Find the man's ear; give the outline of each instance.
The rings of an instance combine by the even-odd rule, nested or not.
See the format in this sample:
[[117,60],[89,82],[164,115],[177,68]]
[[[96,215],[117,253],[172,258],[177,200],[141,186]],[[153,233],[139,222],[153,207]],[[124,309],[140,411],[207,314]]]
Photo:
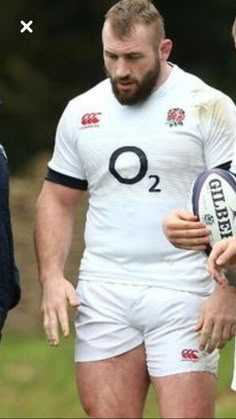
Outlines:
[[161,41],[159,48],[160,59],[164,61],[167,61],[169,57],[172,50],[173,44],[171,40],[169,39],[165,39]]

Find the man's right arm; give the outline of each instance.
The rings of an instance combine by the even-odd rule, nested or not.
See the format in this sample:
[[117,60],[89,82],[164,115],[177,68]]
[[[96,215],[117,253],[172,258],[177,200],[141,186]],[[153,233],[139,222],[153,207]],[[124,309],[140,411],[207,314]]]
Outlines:
[[65,337],[69,334],[69,325],[67,305],[78,306],[79,302],[74,288],[70,282],[65,279],[64,274],[64,269],[71,245],[74,221],[76,208],[81,197],[82,191],[57,184],[49,181],[45,181],[37,205],[34,239],[39,273],[39,278],[42,288],[42,309],[44,317],[44,327],[49,343],[54,346],[59,345],[59,324]]
[[209,232],[205,224],[199,221],[197,216],[193,215],[190,211],[184,210],[176,210],[166,216],[164,220],[162,225],[164,233],[172,245],[178,248],[182,249],[200,251],[205,250],[209,241]]

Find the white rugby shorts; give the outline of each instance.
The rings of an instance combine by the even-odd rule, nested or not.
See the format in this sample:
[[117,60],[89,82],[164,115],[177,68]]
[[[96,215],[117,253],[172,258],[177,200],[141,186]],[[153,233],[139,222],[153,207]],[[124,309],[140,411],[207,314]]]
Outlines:
[[75,362],[87,362],[108,359],[125,353],[143,344],[145,348],[147,366],[150,376],[156,377],[179,373],[198,371],[207,371],[216,375],[219,355],[216,349],[211,355],[199,350],[199,334],[194,331],[199,315],[200,309],[206,298],[195,294],[150,286],[141,286],[80,280],[77,289],[81,304],[75,318],[76,341],[75,346]]

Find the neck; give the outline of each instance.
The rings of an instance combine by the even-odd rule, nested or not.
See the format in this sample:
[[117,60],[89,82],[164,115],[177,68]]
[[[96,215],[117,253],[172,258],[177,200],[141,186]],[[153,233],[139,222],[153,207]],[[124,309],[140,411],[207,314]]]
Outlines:
[[167,62],[165,61],[166,62],[162,63],[160,71],[160,75],[159,75],[155,88],[156,91],[159,88],[163,85],[170,75],[173,69],[173,66]]

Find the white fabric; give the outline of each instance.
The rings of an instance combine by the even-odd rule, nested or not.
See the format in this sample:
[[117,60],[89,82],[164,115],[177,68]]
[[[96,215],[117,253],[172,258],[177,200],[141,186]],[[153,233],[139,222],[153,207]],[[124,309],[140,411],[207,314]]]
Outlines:
[[[176,249],[168,242],[162,230],[162,219],[173,210],[185,207],[190,186],[197,175],[206,168],[211,168],[232,159],[233,142],[236,137],[236,116],[234,104],[227,96],[203,83],[200,79],[174,66],[171,74],[165,83],[142,104],[135,106],[121,106],[113,95],[109,80],[105,80],[89,91],[72,100],[68,105],[62,117],[57,130],[55,150],[49,166],[53,170],[78,179],[87,180],[90,196],[85,233],[86,248],[81,263],[79,277],[84,280],[153,285],[166,288],[189,291],[207,296],[211,291],[213,282],[206,271],[206,257],[204,253],[187,251]],[[176,108],[183,110],[185,115],[181,125],[176,120],[173,126],[167,119],[169,111]],[[90,122],[85,122],[87,115],[91,115]]]
[[75,323],[76,331],[75,362],[81,362],[96,361],[113,357],[133,349],[143,343],[145,347],[147,365],[150,376],[154,377],[193,371],[206,371],[216,374],[218,361],[218,351],[216,350],[211,354],[199,351],[199,334],[194,331],[201,307],[207,297],[203,297],[189,293],[156,288],[158,287],[118,284],[97,283],[93,281],[80,281],[77,290],[81,304],[77,314]]

